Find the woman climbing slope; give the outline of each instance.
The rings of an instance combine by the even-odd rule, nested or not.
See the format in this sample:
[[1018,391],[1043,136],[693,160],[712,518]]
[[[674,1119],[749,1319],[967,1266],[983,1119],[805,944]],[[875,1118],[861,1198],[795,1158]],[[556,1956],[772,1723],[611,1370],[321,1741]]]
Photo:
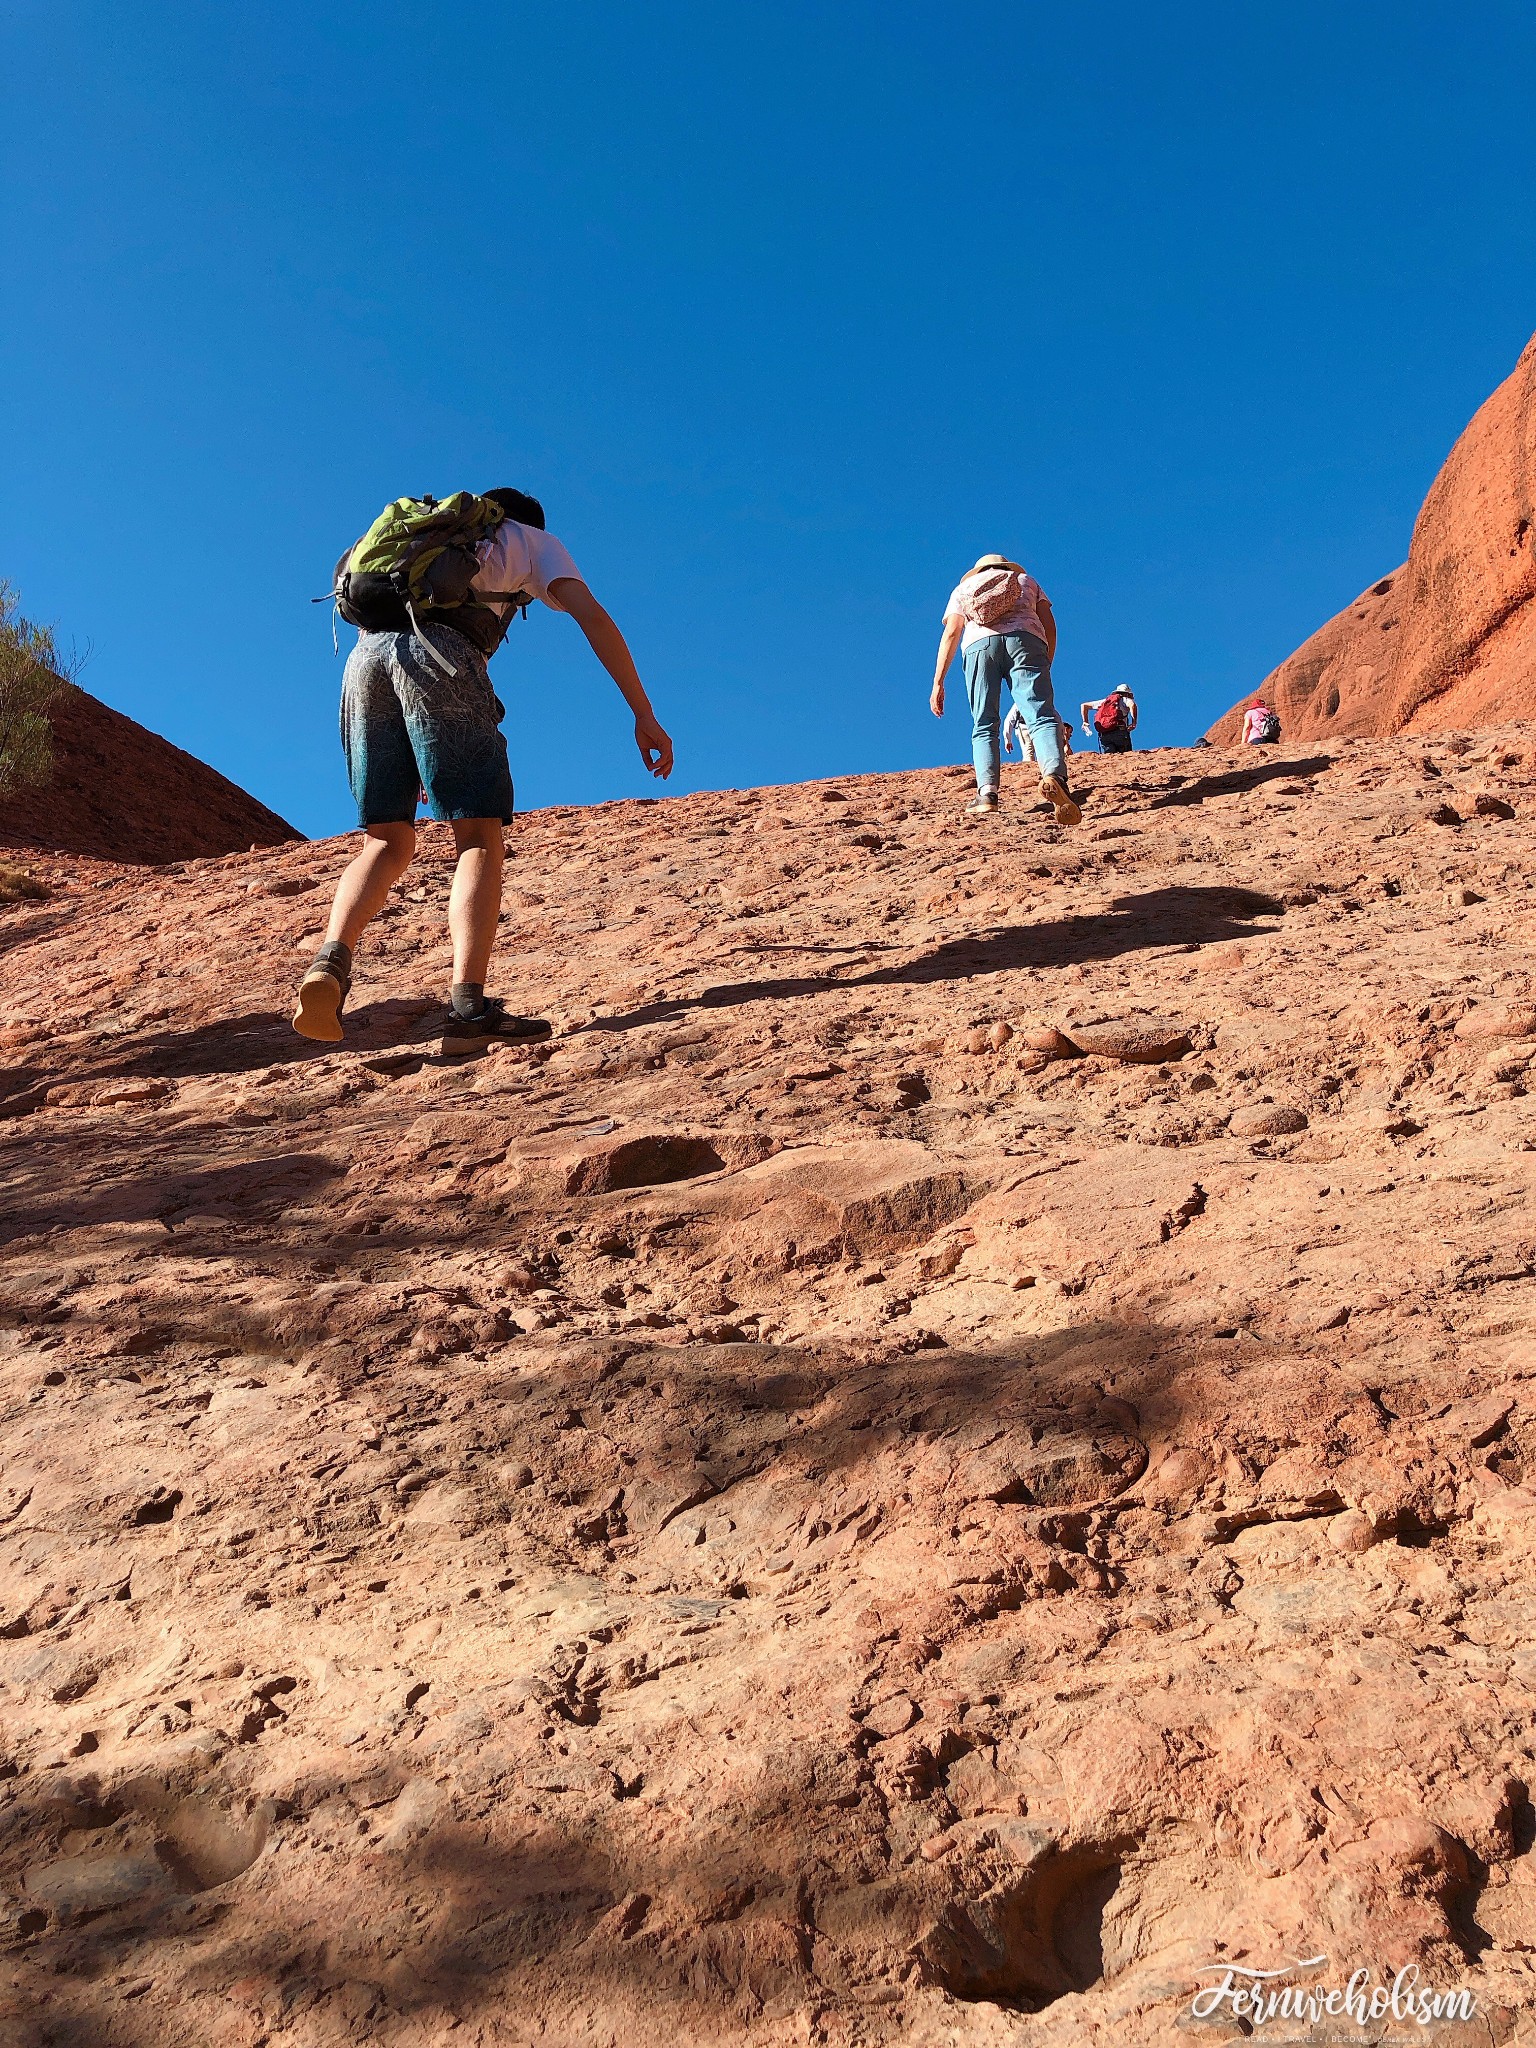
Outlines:
[[1076,825],[1082,812],[1069,793],[1051,677],[1057,632],[1053,611],[1038,582],[1019,564],[999,554],[984,555],[954,589],[946,606],[930,703],[935,717],[944,715],[945,677],[958,645],[961,651],[973,723],[973,754],[978,792],[965,811],[970,817],[995,813],[999,802],[1001,697],[1005,679],[1032,740],[1035,759],[1041,771],[1040,791],[1052,804],[1058,824]]

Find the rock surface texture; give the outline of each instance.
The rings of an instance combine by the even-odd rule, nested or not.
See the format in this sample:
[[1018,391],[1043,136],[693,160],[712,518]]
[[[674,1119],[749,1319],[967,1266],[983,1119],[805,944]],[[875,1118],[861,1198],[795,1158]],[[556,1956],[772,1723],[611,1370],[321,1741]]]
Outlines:
[[[1286,740],[1440,732],[1536,715],[1536,342],[1533,337],[1512,373],[1474,416],[1435,481],[1415,523],[1408,560],[1322,627],[1266,679],[1260,694],[1277,710]],[[1237,743],[1247,697],[1212,727],[1208,737],[1220,745]]]
[[322,1052],[290,1035],[287,1008],[345,849],[334,841],[135,871],[58,855],[33,863],[52,895],[0,909],[0,1399],[0,2044],[215,2044],[1015,2044],[1053,2048],[1238,2038],[1190,2004],[1225,1968],[1410,1971],[1476,1998],[1474,2021],[1358,2038],[1529,2042],[1536,1977],[1536,954],[1536,745],[1515,729],[1277,750],[1238,765],[1174,751],[1084,761],[1085,825],[1062,834],[1011,768],[999,817],[964,821],[961,770],[532,814],[513,835],[500,989],[558,1022],[551,1044],[451,1069],[435,1055],[449,848],[440,829],[360,956],[346,1047]]
[[54,735],[55,773],[48,789],[13,795],[0,802],[0,848],[45,848],[112,861],[147,864],[218,855],[300,839],[295,829],[217,771],[77,687],[64,691],[49,713]]

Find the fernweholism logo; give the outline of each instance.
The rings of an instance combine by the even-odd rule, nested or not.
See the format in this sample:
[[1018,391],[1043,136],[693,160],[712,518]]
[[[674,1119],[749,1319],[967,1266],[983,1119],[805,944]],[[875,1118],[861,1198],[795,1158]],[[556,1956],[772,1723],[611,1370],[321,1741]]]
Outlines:
[[1387,2019],[1424,2029],[1448,2020],[1470,2020],[1477,2015],[1476,1996],[1467,1988],[1432,1987],[1423,1983],[1418,1965],[1403,1966],[1389,1981],[1365,1967],[1356,1968],[1345,1983],[1332,1983],[1320,1978],[1307,1979],[1307,1973],[1326,1968],[1328,1956],[1297,1959],[1277,1970],[1261,1971],[1225,1963],[1206,1965],[1198,1974],[1214,1973],[1214,1981],[1202,1986],[1191,1999],[1191,2015],[1200,2020],[1228,2016],[1246,2021],[1250,2032],[1287,2023],[1340,2019],[1363,2025]]

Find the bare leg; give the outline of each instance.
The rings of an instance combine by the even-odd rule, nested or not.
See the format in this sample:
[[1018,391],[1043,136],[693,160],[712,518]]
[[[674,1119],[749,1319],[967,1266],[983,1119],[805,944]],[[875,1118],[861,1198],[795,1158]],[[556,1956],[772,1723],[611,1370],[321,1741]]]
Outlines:
[[338,941],[353,949],[368,924],[381,910],[393,885],[406,873],[416,849],[415,826],[403,823],[385,823],[366,826],[363,848],[348,865],[339,881],[326,934],[327,941]]
[[449,926],[454,952],[453,980],[457,984],[485,984],[501,905],[504,852],[502,826],[499,819],[453,820],[453,828],[459,855],[449,902]]
[[393,885],[404,874],[414,855],[416,841],[414,825],[397,822],[365,826],[363,847],[345,869],[336,890],[325,941],[301,983],[293,1019],[294,1029],[303,1037],[325,1044],[340,1044],[345,1037],[341,1015],[351,982],[351,952],[371,919],[381,910]]

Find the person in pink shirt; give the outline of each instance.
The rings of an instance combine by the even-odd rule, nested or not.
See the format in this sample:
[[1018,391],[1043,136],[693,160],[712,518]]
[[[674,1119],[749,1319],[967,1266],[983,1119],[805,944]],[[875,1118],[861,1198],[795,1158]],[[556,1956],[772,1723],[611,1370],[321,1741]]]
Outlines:
[[1242,736],[1243,744],[1273,744],[1281,738],[1281,730],[1278,716],[1273,708],[1265,705],[1261,696],[1256,696],[1245,714]]
[[972,741],[977,793],[965,809],[968,816],[996,814],[999,802],[1001,702],[1005,682],[1030,735],[1040,776],[1040,793],[1051,803],[1058,825],[1076,825],[1082,812],[1069,791],[1051,675],[1058,628],[1049,602],[1036,579],[1008,557],[985,554],[955,588],[946,605],[930,701],[934,716],[942,717],[945,706],[945,677],[958,648],[962,653],[967,692],[973,719]]

